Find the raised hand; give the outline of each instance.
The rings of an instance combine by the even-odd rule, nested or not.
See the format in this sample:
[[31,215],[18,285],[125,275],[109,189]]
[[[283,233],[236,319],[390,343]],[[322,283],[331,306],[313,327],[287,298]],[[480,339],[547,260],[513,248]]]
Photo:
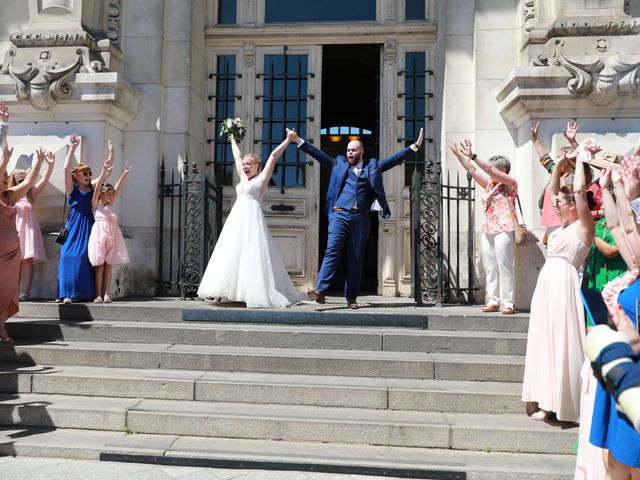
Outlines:
[[462,152],[459,150],[455,142],[452,142],[449,146],[450,149],[455,156],[459,159],[464,156],[463,155]]
[[424,141],[424,128],[421,128],[419,132],[419,134],[418,138],[415,143],[416,146],[421,147]]
[[46,151],[43,147],[39,147],[36,151],[36,157],[33,162],[35,164],[41,164],[44,162],[46,155]]
[[128,162],[125,162],[125,166],[124,169],[123,174],[127,174],[131,172],[133,168],[133,165]]
[[69,148],[74,151],[76,150],[80,143],[80,139],[78,135],[75,133],[71,135],[70,139],[70,143]]
[[577,131],[578,131],[580,126],[577,122],[573,121],[568,121],[565,129],[563,129],[563,134],[568,141],[572,144],[576,141],[576,137]]
[[602,189],[608,189],[611,187],[612,183],[611,174],[612,176],[612,168],[610,165],[602,174],[599,179],[599,184]]
[[55,162],[55,155],[53,151],[47,151],[45,156],[45,160],[49,166],[53,166]]
[[633,200],[640,197],[640,170],[638,166],[638,157],[632,155],[628,155],[623,158],[621,162],[620,175],[624,190],[629,200]]
[[462,153],[466,156],[470,158],[473,154],[472,149],[472,143],[470,140],[466,139],[461,143],[460,144],[460,149]]
[[286,131],[287,137],[291,143],[297,143],[299,139],[298,133],[294,130],[296,129],[288,129],[287,127]]
[[535,126],[531,128],[531,140],[534,142],[538,140],[538,131],[540,124],[540,122],[538,121]]
[[3,148],[3,152],[2,156],[4,162],[8,163],[12,155],[14,149],[13,147],[9,148],[8,142],[5,140]]
[[1,119],[3,123],[8,123],[9,121],[9,111],[7,106],[4,102],[0,102],[0,121]]

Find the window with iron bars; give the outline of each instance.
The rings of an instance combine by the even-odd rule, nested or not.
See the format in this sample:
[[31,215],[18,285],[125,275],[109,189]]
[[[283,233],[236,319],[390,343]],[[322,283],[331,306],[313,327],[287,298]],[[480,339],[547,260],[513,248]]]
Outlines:
[[235,165],[230,143],[227,138],[223,138],[220,134],[220,128],[222,123],[226,118],[235,117],[235,100],[240,98],[236,93],[236,82],[242,76],[236,73],[236,55],[219,55],[216,60],[217,68],[215,73],[210,74],[208,78],[215,78],[215,95],[210,95],[209,100],[214,102],[214,109],[215,115],[208,118],[209,122],[212,123],[213,135],[206,142],[213,144],[214,170],[217,185],[232,185]]
[[434,73],[426,68],[427,54],[423,52],[405,52],[405,70],[397,73],[404,78],[404,92],[398,95],[404,99],[404,115],[399,116],[398,120],[404,120],[404,138],[400,139],[407,146],[411,145],[418,137],[420,128],[424,128],[425,134],[425,142],[420,150],[405,161],[405,186],[411,186],[413,171],[424,172],[427,159],[426,153],[432,140],[428,135],[427,120],[432,120],[432,116],[427,114],[427,108],[428,100],[434,96],[428,90],[429,83],[427,79]]
[[[314,74],[308,72],[308,56],[304,54],[287,54],[285,49],[285,54],[269,54],[264,56],[264,73],[256,75],[263,80],[262,95],[257,95],[255,100],[262,100],[262,116],[255,119],[262,124],[257,130],[262,137],[253,141],[258,144],[262,160],[266,160],[273,149],[285,139],[285,128],[295,128],[301,138],[306,138],[307,130],[307,119],[313,119],[307,116],[308,102],[313,96],[308,94],[308,78]],[[303,153],[294,147],[289,147],[278,161],[270,185],[279,187],[283,194],[286,188],[306,187],[306,167],[308,162]]]

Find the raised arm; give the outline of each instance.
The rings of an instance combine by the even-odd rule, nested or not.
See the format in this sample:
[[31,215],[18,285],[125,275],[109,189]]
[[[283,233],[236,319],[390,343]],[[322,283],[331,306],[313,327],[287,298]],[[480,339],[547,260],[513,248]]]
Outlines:
[[92,206],[93,210],[97,209],[99,203],[99,199],[102,187],[111,171],[111,168],[106,161],[102,163],[102,167],[101,172],[95,183],[92,199]]
[[33,159],[32,166],[25,177],[23,182],[11,188],[7,189],[11,198],[12,203],[26,195],[29,190],[33,187],[34,183],[38,176],[42,164],[45,158],[45,150],[41,147],[36,150],[35,158]]
[[577,160],[575,168],[573,190],[577,212],[578,212],[580,225],[577,230],[578,237],[584,244],[589,245],[593,244],[595,232],[595,228],[592,215],[588,203],[586,194],[587,190],[586,180],[584,170],[584,162]]
[[13,148],[9,148],[8,144],[5,139],[3,143],[3,148],[2,157],[0,160],[0,177],[4,177],[9,161],[13,152]]
[[52,174],[55,161],[55,155],[52,151],[48,151],[45,156],[45,161],[47,164],[47,168],[45,173],[43,177],[38,180],[35,184],[32,189],[32,197],[34,198],[38,196],[47,184]]
[[303,139],[299,137],[295,129],[286,129],[287,135],[288,137],[290,132],[293,133],[291,140],[292,143],[296,143],[298,148],[308,155],[315,159],[323,166],[329,168],[333,168],[335,163],[336,159],[330,156],[324,152],[310,144]]
[[8,108],[4,102],[0,102],[0,144],[4,144],[7,136],[9,125],[9,113]]
[[242,154],[238,145],[234,137],[230,135],[230,140],[232,147],[232,151],[234,159],[236,170],[241,179],[247,177],[244,173],[242,166]]
[[115,202],[124,182],[124,181],[128,175],[131,171],[133,167],[129,162],[126,162],[125,165],[124,170],[122,174],[116,183],[114,187],[114,191],[113,202]]
[[485,173],[478,168],[472,163],[468,159],[460,150],[455,143],[450,143],[450,149],[452,152],[458,159],[460,163],[466,171],[470,173],[473,179],[477,182],[479,186],[485,190],[489,182],[490,177]]
[[552,172],[548,190],[550,200],[553,207],[555,211],[559,214],[559,212],[556,206],[556,199],[559,193],[561,186],[561,167],[564,163],[569,161],[566,155],[562,155],[558,160],[556,167]]
[[63,166],[64,170],[65,192],[68,197],[70,195],[73,189],[73,181],[71,171],[73,167],[71,164],[76,150],[79,145],[80,141],[78,135],[74,133],[70,138],[70,144],[66,147],[68,148],[67,155],[65,159]]
[[[103,162],[107,167],[107,176],[103,179],[103,183],[107,181],[111,174],[113,166],[114,156],[114,149],[111,141],[109,139],[108,143],[108,147],[109,153],[107,159]],[[91,183],[94,190],[96,189],[97,179],[93,179]]]
[[634,215],[629,207],[629,199],[626,194],[621,175],[621,170],[618,168],[612,171],[612,177],[620,219],[620,223],[628,241],[632,254],[636,259],[640,259],[640,237]]
[[261,189],[264,190],[272,176],[277,160],[285,151],[288,146],[296,135],[293,131],[287,129],[287,135],[284,141],[277,147],[273,150],[268,158],[262,171],[259,176],[259,180],[261,184]]
[[419,132],[419,135],[415,142],[410,146],[383,159],[379,163],[379,167],[382,172],[384,172],[398,165],[413,152],[418,152],[424,141],[424,130],[422,127]]
[[613,237],[620,254],[627,265],[629,269],[633,268],[633,254],[628,239],[620,222],[620,214],[614,198],[610,190],[612,183],[611,181],[612,167],[609,167],[600,177],[599,182],[602,189],[603,199],[603,207],[608,228],[609,228]]
[[[541,162],[549,153],[540,140],[538,136],[538,131],[540,124],[539,120],[535,126],[531,128],[531,139],[535,149]],[[551,164],[551,168],[549,168],[544,164],[542,165],[550,172],[553,167],[553,164]]]
[[489,163],[481,159],[475,154],[472,151],[472,144],[470,140],[467,139],[460,145],[462,153],[472,160],[487,174],[495,181],[503,184],[509,187],[513,185],[514,179],[508,174],[496,168]]

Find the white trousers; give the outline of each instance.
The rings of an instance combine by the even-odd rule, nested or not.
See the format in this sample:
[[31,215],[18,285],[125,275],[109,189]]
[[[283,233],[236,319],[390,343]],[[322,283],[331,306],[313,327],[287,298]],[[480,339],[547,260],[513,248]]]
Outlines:
[[514,231],[495,234],[483,234],[481,239],[483,263],[486,271],[486,279],[487,305],[502,305],[503,308],[514,308],[514,250],[515,246]]

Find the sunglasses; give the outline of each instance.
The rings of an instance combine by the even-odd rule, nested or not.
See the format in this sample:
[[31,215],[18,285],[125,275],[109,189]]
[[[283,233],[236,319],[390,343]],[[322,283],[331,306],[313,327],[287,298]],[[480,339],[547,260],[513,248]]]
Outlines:
[[561,203],[560,202],[562,201],[557,198],[555,200],[555,205],[558,209],[561,205],[566,204],[570,204],[571,202],[566,201],[566,200]]
[[79,175],[83,175],[81,176],[87,177],[92,176],[92,171],[88,170],[90,171],[78,172],[76,173]]

